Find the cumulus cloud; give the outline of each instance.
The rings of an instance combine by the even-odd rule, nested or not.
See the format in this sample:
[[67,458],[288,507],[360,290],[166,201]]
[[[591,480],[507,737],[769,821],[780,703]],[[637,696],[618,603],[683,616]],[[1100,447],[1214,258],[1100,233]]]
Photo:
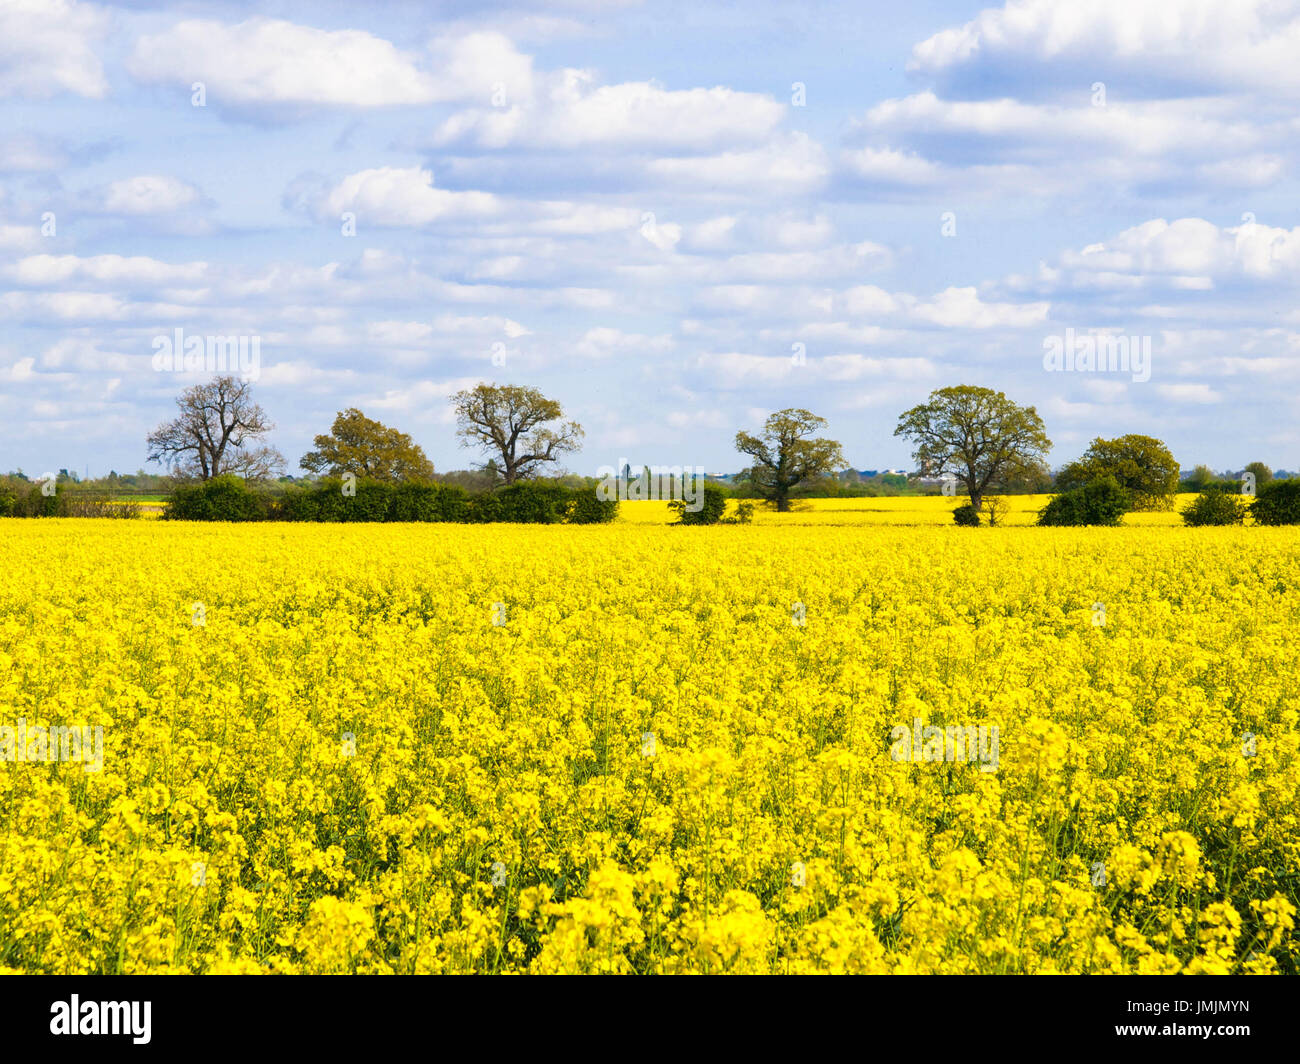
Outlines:
[[174,264],[143,256],[102,255],[86,257],[44,254],[26,257],[4,269],[4,275],[19,284],[35,287],[63,285],[91,281],[111,286],[192,284],[204,280],[208,268],[205,262]]
[[1091,70],[1093,79],[1124,70],[1140,76],[1128,80],[1129,91],[1214,91],[1247,86],[1300,90],[1300,69],[1293,59],[1300,44],[1300,6],[1291,0],[1235,0],[1231,4],[1199,0],[1093,0],[1084,6],[1069,0],[1012,0],[1000,8],[989,8],[961,26],[943,30],[914,46],[908,69],[960,86],[1012,79],[1023,87],[1080,83],[1079,74]]
[[438,100],[448,89],[412,54],[399,50],[391,42],[358,29],[328,31],[283,20],[257,17],[233,25],[206,19],[186,19],[158,33],[141,36],[127,62],[127,71],[139,81],[174,85],[188,92],[194,81],[204,83],[209,104],[239,108],[333,106],[355,108],[424,104]]
[[1189,170],[1196,171],[1201,188],[1261,188],[1279,181],[1287,171],[1287,157],[1276,149],[1294,140],[1293,121],[1289,116],[1268,117],[1234,99],[1113,100],[1103,107],[1093,106],[1083,94],[1071,102],[1028,102],[1008,97],[980,100],[949,100],[927,91],[877,104],[852,125],[849,139],[864,144],[843,148],[839,159],[844,172],[855,181],[923,193],[942,188],[1076,198],[1089,190],[1112,197],[1117,189],[1138,195],[1185,179]]
[[772,192],[811,192],[825,181],[830,171],[827,155],[821,144],[804,133],[793,133],[752,149],[727,151],[698,156],[671,156],[652,159],[646,166],[647,173],[665,183],[707,194],[722,191],[750,190],[760,187]]
[[786,381],[796,378],[838,382],[863,381],[875,379],[926,380],[934,376],[937,368],[929,359],[917,356],[891,357],[868,356],[857,353],[840,353],[808,358],[798,364],[790,357],[737,352],[721,352],[699,356],[695,365],[719,378],[741,381],[751,379],[768,384]]
[[1181,384],[1165,384],[1157,385],[1157,392],[1163,397],[1177,403],[1208,404],[1219,402],[1221,397],[1207,384],[1201,383],[1183,383]]
[[107,93],[107,85],[97,47],[108,28],[109,18],[104,10],[96,5],[75,0],[7,0],[0,8],[0,95],[45,98],[64,93],[95,99],[103,98]]
[[765,95],[720,87],[671,90],[652,82],[630,82],[598,86],[591,71],[567,69],[550,76],[544,91],[538,91],[536,100],[513,101],[507,96],[503,107],[483,106],[462,111],[440,124],[431,139],[434,147],[473,147],[481,149],[524,147],[569,150],[584,147],[709,151],[730,144],[752,142],[770,135],[784,115],[785,106]]
[[1250,219],[1239,225],[1223,227],[1202,218],[1190,217],[1173,220],[1153,219],[1124,230],[1109,239],[1062,253],[1053,263],[1041,265],[1036,275],[1018,275],[1008,279],[1008,290],[1048,292],[1100,290],[1124,293],[1160,288],[1189,292],[1203,292],[1226,282],[1257,285],[1277,283],[1291,285],[1300,280],[1300,226],[1290,229],[1270,226]]
[[99,209],[106,213],[136,216],[169,214],[201,203],[202,195],[196,187],[175,177],[154,174],[137,176],[111,182],[96,195]]
[[1215,4],[1197,0],[1100,0],[1083,6],[1071,0],[1012,0],[916,44],[909,65],[910,74],[929,83],[925,90],[873,105],[853,124],[838,162],[848,187],[860,186],[904,196],[942,190],[1069,199],[1167,198],[1171,191],[1265,189],[1284,180],[1298,165],[1293,108],[1279,105],[1300,91],[1300,67],[1292,60],[1300,41],[1300,0],[1243,0],[1238,4]]
[[[471,226],[477,236],[509,238],[527,234],[561,237],[578,237],[617,232],[631,232],[638,227],[648,243],[669,251],[681,236],[680,226],[656,222],[653,215],[633,208],[599,203],[518,199],[475,190],[449,190],[436,187],[432,171],[421,167],[379,167],[350,174],[335,183],[303,181],[293,183],[283,197],[287,206],[305,211],[321,221],[337,223],[346,212],[354,215],[358,232],[368,225],[389,228],[421,228],[438,225]],[[486,272],[511,274],[507,261],[497,260],[496,267]]]
[[428,169],[383,167],[362,171],[349,175],[310,203],[318,219],[338,219],[345,211],[356,214],[359,225],[402,226],[422,226],[447,218],[481,217],[499,212],[500,204],[497,197],[488,193],[451,191],[434,187],[433,174]]
[[1051,305],[1041,302],[1023,304],[1007,303],[993,303],[982,301],[973,286],[949,288],[939,293],[930,301],[916,304],[911,311],[916,318],[948,328],[988,329],[993,328],[1021,328],[1038,324],[1046,320]]
[[39,245],[41,238],[39,229],[34,226],[11,225],[0,223],[0,249],[15,251],[26,251],[33,250]]
[[597,327],[588,330],[575,345],[574,351],[583,358],[600,360],[614,356],[659,356],[671,350],[675,346],[672,337],[668,335],[651,336],[627,332],[611,327]]

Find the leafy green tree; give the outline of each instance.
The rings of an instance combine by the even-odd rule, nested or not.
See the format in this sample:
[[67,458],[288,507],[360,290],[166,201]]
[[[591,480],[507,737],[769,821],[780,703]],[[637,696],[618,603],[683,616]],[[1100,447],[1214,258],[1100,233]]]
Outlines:
[[1217,481],[1217,475],[1207,466],[1202,464],[1196,466],[1191,474],[1181,486],[1187,490],[1197,492],[1203,491],[1207,486]]
[[1163,441],[1145,435],[1131,434],[1109,440],[1096,438],[1079,459],[1064,466],[1057,475],[1056,485],[1059,490],[1066,491],[1082,486],[1100,477],[1110,476],[1128,493],[1135,510],[1169,509],[1179,486],[1179,465]]
[[1249,472],[1254,474],[1256,487],[1258,489],[1269,483],[1273,480],[1273,472],[1271,468],[1263,462],[1255,461],[1246,465],[1244,472]]
[[1053,478],[1050,468],[1045,461],[1040,460],[1025,465],[1000,478],[997,486],[1002,493],[1007,495],[1044,494],[1053,492]]
[[315,436],[315,448],[299,461],[302,468],[319,475],[341,476],[349,472],[373,480],[388,482],[427,480],[433,476],[434,468],[422,449],[408,435],[365,416],[359,409],[351,408],[337,414],[329,434]]
[[553,427],[546,427],[564,417],[560,403],[546,397],[535,387],[482,384],[455,394],[452,399],[458,425],[457,434],[470,446],[491,454],[487,468],[495,458],[503,482],[508,486],[536,472],[545,464],[557,462],[562,454],[578,451],[584,432],[580,425],[571,421]]
[[1041,463],[1052,444],[1034,407],[1019,407],[1001,392],[974,386],[956,386],[933,391],[926,402],[903,413],[893,434],[911,440],[918,465],[933,475],[953,474],[962,485],[976,511],[980,510],[985,492],[995,485],[1029,475],[1036,464]]
[[811,436],[827,422],[803,409],[789,408],[771,414],[766,420],[762,434],[757,437],[742,431],[735,438],[736,450],[754,459],[754,464],[747,470],[747,482],[759,497],[775,504],[778,512],[789,512],[791,492],[800,485],[843,467],[845,462],[838,442]]

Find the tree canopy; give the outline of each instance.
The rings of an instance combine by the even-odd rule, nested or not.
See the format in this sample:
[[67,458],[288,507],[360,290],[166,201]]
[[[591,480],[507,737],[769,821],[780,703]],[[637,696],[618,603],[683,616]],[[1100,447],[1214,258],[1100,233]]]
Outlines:
[[1149,436],[1131,434],[1109,440],[1096,438],[1079,459],[1064,466],[1057,474],[1056,483],[1059,490],[1066,491],[1082,486],[1100,477],[1110,476],[1128,493],[1134,509],[1143,510],[1169,508],[1178,489],[1180,470],[1177,462],[1164,442]]
[[980,509],[986,490],[1017,478],[1030,477],[1052,446],[1035,408],[1018,406],[1001,392],[974,386],[956,386],[932,391],[927,402],[902,413],[893,435],[909,439],[914,444],[914,456],[922,469],[932,475],[952,474],[963,486],[974,508]]
[[767,419],[761,436],[757,437],[742,431],[736,435],[736,449],[754,459],[754,464],[748,471],[748,479],[759,496],[775,504],[778,512],[788,512],[791,491],[804,482],[835,471],[845,466],[839,442],[812,437],[812,433],[826,424],[825,420],[803,409],[789,408],[771,414]]
[[[564,416],[560,402],[546,397],[535,387],[483,384],[457,393],[452,398],[458,425],[458,435],[470,446],[489,454],[498,463],[495,467],[506,485],[533,474],[546,464],[558,462],[560,456],[577,450],[585,432],[573,420],[548,428]],[[483,469],[493,468],[491,458]]]
[[420,446],[414,443],[409,435],[367,417],[358,409],[350,408],[337,414],[329,434],[317,435],[314,440],[315,448],[301,459],[300,467],[313,473],[337,476],[350,472],[370,479],[391,482],[430,479],[435,469]]
[[275,426],[251,396],[252,383],[229,375],[215,377],[211,382],[185,389],[176,401],[180,416],[161,425],[147,436],[148,460],[166,465],[177,476],[205,480],[229,473],[253,480],[268,479],[284,470],[285,460],[278,450],[261,442]]

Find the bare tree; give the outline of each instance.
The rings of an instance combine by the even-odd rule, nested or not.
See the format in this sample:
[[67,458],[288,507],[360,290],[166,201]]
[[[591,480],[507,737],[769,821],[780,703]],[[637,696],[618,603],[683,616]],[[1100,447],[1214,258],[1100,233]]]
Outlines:
[[188,388],[177,399],[180,416],[159,426],[147,437],[149,461],[166,465],[176,475],[207,480],[225,473],[237,474],[251,480],[267,479],[283,471],[286,461],[277,450],[261,442],[274,426],[261,408],[251,397],[251,383],[232,376],[217,376],[209,383]]
[[579,424],[569,421],[553,429],[542,427],[563,417],[563,411],[559,402],[545,397],[538,389],[520,386],[490,385],[485,383],[452,396],[458,424],[458,435],[474,446],[500,458],[498,467],[505,483],[510,484],[534,472],[543,464],[557,461],[560,455],[578,450],[584,432]]

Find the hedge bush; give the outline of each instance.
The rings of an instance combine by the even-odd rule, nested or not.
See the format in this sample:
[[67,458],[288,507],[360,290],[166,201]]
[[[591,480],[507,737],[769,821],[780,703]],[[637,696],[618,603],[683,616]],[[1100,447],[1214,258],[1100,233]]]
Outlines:
[[1193,501],[1181,514],[1184,524],[1192,527],[1233,525],[1243,523],[1246,511],[1238,502],[1238,496],[1219,485],[1211,485],[1200,492]]
[[1288,479],[1271,481],[1259,488],[1257,496],[1251,508],[1251,513],[1256,523],[1263,525],[1277,525],[1300,524],[1300,478],[1293,477]]
[[234,477],[222,476],[200,484],[177,487],[165,514],[168,519],[232,521],[265,520],[328,522],[572,523],[581,524],[610,522],[616,514],[617,502],[599,500],[591,488],[571,488],[552,482],[521,482],[490,493],[471,495],[458,486],[439,483],[355,481],[345,494],[343,480],[330,478],[308,488],[292,488],[276,499]]
[[1037,524],[1045,526],[1079,526],[1090,525],[1117,526],[1123,514],[1131,508],[1129,495],[1112,476],[1101,476],[1082,486],[1057,495],[1040,511]]
[[564,522],[571,524],[595,524],[611,522],[617,514],[618,504],[616,500],[605,500],[598,497],[594,489],[572,489]]
[[476,523],[499,522],[551,524],[563,521],[568,507],[570,489],[556,483],[525,481],[504,487],[492,492],[470,497],[469,520]]
[[701,506],[696,510],[690,510],[684,500],[674,499],[669,502],[669,508],[678,515],[677,525],[709,525],[718,523],[722,518],[727,506],[727,493],[718,485],[711,482],[705,482],[702,487]]
[[180,485],[174,489],[162,516],[169,520],[225,521],[237,522],[264,520],[270,516],[272,507],[269,497],[253,489],[242,479],[232,475],[223,475],[198,483]]
[[43,492],[41,483],[10,477],[0,478],[0,517],[7,516],[31,518],[42,517],[139,518],[140,507],[133,502],[115,503],[107,493],[76,488],[65,481],[55,483],[55,493],[47,495]]
[[954,508],[953,519],[957,525],[965,527],[977,527],[980,523],[979,510],[969,503]]

